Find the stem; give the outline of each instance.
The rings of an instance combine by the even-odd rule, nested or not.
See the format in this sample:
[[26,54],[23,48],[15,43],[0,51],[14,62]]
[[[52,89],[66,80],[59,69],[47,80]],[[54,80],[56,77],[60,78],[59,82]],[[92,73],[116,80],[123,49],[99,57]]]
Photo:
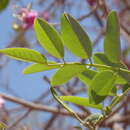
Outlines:
[[[70,63],[68,63],[66,62],[66,66],[68,64],[68,65],[78,64],[78,65],[85,65],[85,66],[90,66],[90,67],[99,67],[99,68],[106,68],[106,69],[114,70],[114,69],[119,71],[122,71],[122,72],[127,72],[127,73],[130,73],[130,71],[126,69],[120,68],[119,67],[108,66],[108,65],[101,65],[101,64],[82,64],[82,63],[78,63],[78,62],[70,62]],[[53,64],[52,66],[54,66],[54,65],[65,65],[63,63]],[[51,65],[50,66],[51,66]]]
[[[108,106],[104,109],[105,112],[103,116],[99,121],[97,124],[97,125],[101,123],[100,122],[104,120],[110,113],[113,107],[119,103],[124,97],[125,95],[126,97],[126,95],[130,90],[130,88],[129,88],[120,96],[115,97],[115,101]],[[116,100],[116,98],[117,98],[117,99]]]
[[[74,116],[83,126],[88,127],[89,130],[95,130],[97,125],[101,123],[100,122],[106,118],[106,116],[111,112],[109,111],[110,112],[105,112],[103,118],[101,118],[97,124],[93,126],[94,125],[89,124],[89,122],[85,122],[81,119],[80,118],[77,114],[62,101],[58,96],[54,88],[55,87],[51,87],[51,91],[53,96],[56,100],[57,102],[61,104],[64,108]],[[55,65],[61,66],[68,65],[77,65],[75,64],[80,65],[82,65],[92,67],[97,67],[104,68],[117,71],[119,72],[120,71],[128,73],[130,73],[130,72],[129,70],[117,67],[110,66],[106,65],[98,64],[93,64],[92,62],[89,64],[85,64],[74,62],[69,63],[63,64],[64,63],[52,64]],[[119,103],[126,94],[130,89],[130,88],[128,89],[127,89],[119,99],[117,102],[115,102],[108,107],[111,109],[118,103]]]
[[66,106],[68,105],[64,103],[58,96],[54,88],[55,87],[51,87],[50,89],[52,94],[56,101],[60,104],[69,112],[83,125],[88,127],[89,129],[90,130],[94,130],[88,123],[84,123],[84,122],[72,109],[68,106]]
[[[129,88],[120,96],[115,97],[115,101],[112,102],[109,107],[111,109],[121,101],[126,95],[130,90],[130,88]],[[116,100],[116,98],[117,98],[117,99]]]
[[82,125],[83,122],[77,114],[70,108],[64,103],[62,102],[64,101],[60,101],[62,100],[58,97],[56,92],[54,88],[52,86],[51,88],[51,92],[53,96],[56,100],[56,101],[62,105],[65,109],[73,115],[74,115],[77,120],[79,120],[79,121]]

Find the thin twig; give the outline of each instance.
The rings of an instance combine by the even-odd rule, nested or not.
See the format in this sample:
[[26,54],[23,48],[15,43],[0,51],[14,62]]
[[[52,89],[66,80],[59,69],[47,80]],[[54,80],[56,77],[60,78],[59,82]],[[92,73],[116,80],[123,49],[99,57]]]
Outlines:
[[[60,110],[54,107],[50,107],[45,105],[33,103],[33,102],[26,101],[22,99],[12,96],[6,95],[8,94],[0,93],[0,97],[1,96],[6,100],[19,104],[25,107],[29,108],[33,110],[37,110],[47,112],[56,113],[67,116],[73,116],[73,115],[69,113],[64,109],[60,109]],[[85,118],[87,116],[85,114],[80,112],[81,113],[77,112],[77,115],[82,118]]]
[[7,128],[10,130],[14,128],[17,124],[29,115],[32,110],[33,109],[30,109],[27,111],[19,118],[10,126]]

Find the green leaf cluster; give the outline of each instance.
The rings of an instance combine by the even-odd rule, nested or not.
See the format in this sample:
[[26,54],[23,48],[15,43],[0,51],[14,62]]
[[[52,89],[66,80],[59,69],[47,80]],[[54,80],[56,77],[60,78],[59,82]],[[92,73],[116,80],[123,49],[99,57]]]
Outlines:
[[[84,82],[88,89],[87,93],[85,98],[73,96],[67,96],[55,97],[60,101],[65,101],[73,103],[78,105],[92,107],[92,108],[103,109],[103,107],[101,104],[107,96],[113,96],[117,99],[114,102],[116,105],[119,99],[116,93],[117,91],[116,85],[119,84],[124,85],[128,84],[126,89],[129,89],[130,76],[130,72],[126,66],[122,63],[121,58],[120,32],[120,27],[117,14],[115,11],[109,13],[107,20],[106,31],[104,42],[104,52],[99,52],[94,54],[92,51],[92,43],[88,35],[77,21],[77,20],[70,15],[65,13],[61,17],[61,34],[57,32],[55,28],[44,20],[40,18],[35,19],[34,26],[35,33],[38,40],[41,46],[51,55],[62,60],[63,62],[57,63],[52,61],[48,61],[45,56],[38,52],[34,50],[25,48],[9,48],[1,49],[0,52],[14,59],[23,61],[28,62],[32,62],[35,64],[32,64],[23,70],[23,74],[28,74],[45,71],[55,69],[57,69],[51,80],[51,86],[54,87],[58,85],[61,85],[67,82],[74,77],[76,77],[83,82]],[[84,63],[76,62],[64,62],[64,49],[66,47],[75,55],[82,59],[86,59],[90,62],[88,64]],[[113,104],[109,106],[113,106]]]

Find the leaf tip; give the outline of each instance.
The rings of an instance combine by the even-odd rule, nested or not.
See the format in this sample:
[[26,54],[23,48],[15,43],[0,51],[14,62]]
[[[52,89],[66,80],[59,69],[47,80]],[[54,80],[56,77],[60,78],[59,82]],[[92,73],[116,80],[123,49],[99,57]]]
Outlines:
[[22,74],[27,75],[28,73],[27,74],[26,69],[23,69]]
[[108,18],[111,17],[117,17],[117,12],[114,10],[113,10],[108,14]]

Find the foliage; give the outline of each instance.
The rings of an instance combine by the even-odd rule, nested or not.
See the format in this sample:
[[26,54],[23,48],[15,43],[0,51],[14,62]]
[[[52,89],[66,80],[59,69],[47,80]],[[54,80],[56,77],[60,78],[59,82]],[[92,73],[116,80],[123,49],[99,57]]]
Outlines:
[[0,12],[4,10],[7,6],[9,4],[9,0],[0,0]]
[[[92,43],[88,35],[77,21],[73,17],[68,14],[63,14],[61,18],[61,35],[48,23],[46,21],[39,18],[35,19],[34,26],[35,32],[38,40],[41,46],[53,56],[60,59],[64,62],[59,63],[47,61],[43,55],[36,51],[30,49],[24,48],[9,48],[0,50],[0,52],[8,56],[12,57],[16,59],[35,63],[28,67],[23,71],[24,74],[28,74],[38,72],[54,69],[58,69],[51,79],[51,91],[55,99],[66,109],[73,115],[74,115],[76,119],[80,121],[80,123],[89,128],[94,129],[95,127],[95,123],[98,123],[106,117],[110,112],[115,105],[120,102],[129,89],[129,83],[130,79],[129,78],[130,72],[127,68],[122,62],[120,57],[121,53],[120,46],[120,26],[118,21],[118,17],[115,11],[109,13],[107,21],[106,32],[104,43],[104,52],[100,53],[99,52],[94,54],[92,51]],[[58,96],[55,87],[63,84],[68,82],[72,77],[76,77],[85,83],[88,88],[88,92],[85,98],[73,96]],[[66,101],[83,106],[86,106],[98,109],[101,109],[103,113],[100,117],[96,115],[96,121],[93,126],[88,118],[85,122],[77,116],[72,109],[67,106],[63,101]],[[64,45],[74,54],[79,57],[83,59],[88,59],[88,63],[72,62],[68,62],[64,61]],[[120,97],[116,93],[116,87],[115,89],[116,84],[120,84],[127,86]],[[112,102],[106,106],[101,105],[106,98],[112,93],[113,96],[114,94]]]

